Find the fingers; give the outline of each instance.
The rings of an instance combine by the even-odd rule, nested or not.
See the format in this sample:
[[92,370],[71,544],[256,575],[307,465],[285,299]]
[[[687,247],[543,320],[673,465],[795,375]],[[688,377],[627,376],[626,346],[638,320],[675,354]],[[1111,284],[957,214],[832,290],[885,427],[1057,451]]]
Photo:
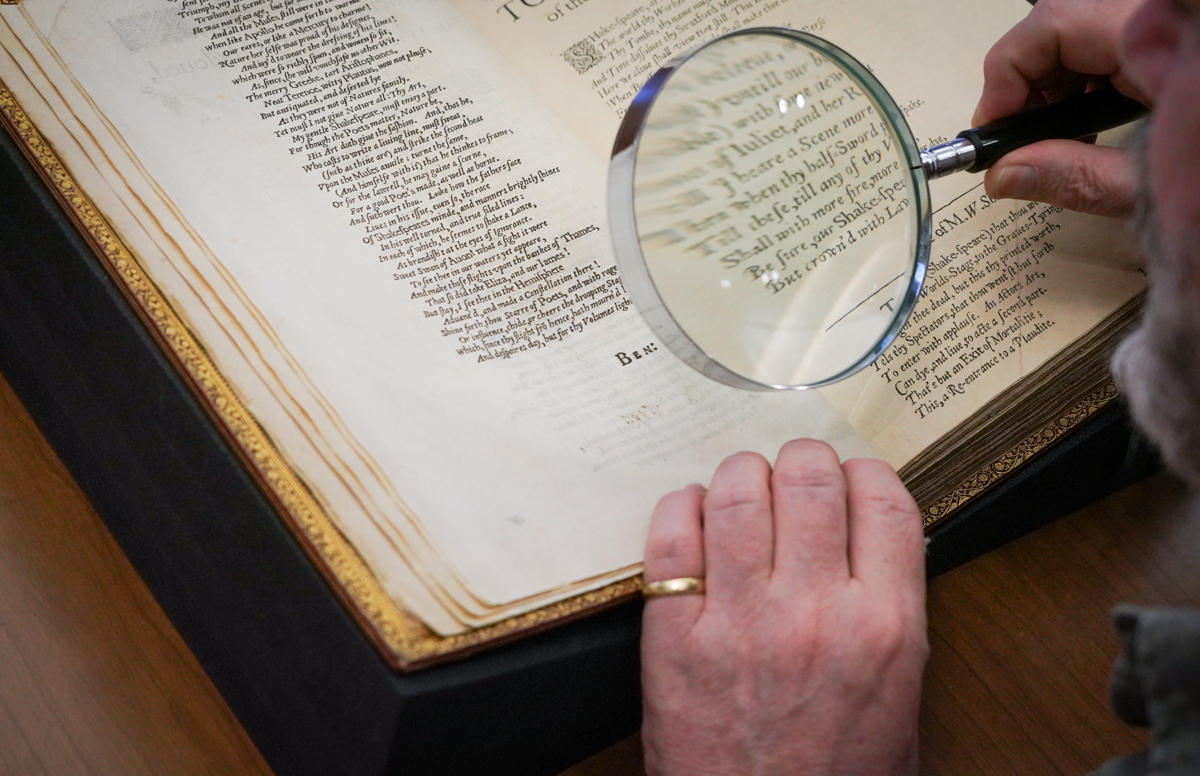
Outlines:
[[[803,439],[783,446],[772,469],[761,456],[744,452],[722,462],[703,501],[703,564],[707,569],[708,595],[653,599],[647,604],[642,639],[643,734],[648,772],[681,774],[875,773],[915,773],[920,677],[927,656],[919,518],[894,473],[879,461],[851,461],[841,466],[829,445]],[[694,533],[699,527],[700,489],[693,488],[660,501],[646,564],[648,579],[694,572],[700,567]],[[691,628],[667,627],[664,617],[678,604],[694,604],[704,609]],[[834,569],[842,584],[793,585],[821,568]],[[670,548],[654,546],[677,524],[686,540]],[[848,575],[862,564],[861,574],[875,582],[869,586]]]
[[1015,113],[1030,105],[1032,93],[1045,92],[1053,99],[1073,90],[1081,90],[1087,81],[1086,76],[1109,76],[1118,90],[1138,99],[1140,94],[1121,72],[1118,44],[1123,27],[1137,6],[1137,0],[1105,0],[1101,2],[1079,2],[1075,0],[1041,0],[1028,15],[993,46],[984,60],[985,85],[972,122],[977,126]]
[[1124,150],[1065,140],[1048,140],[1018,149],[1001,158],[985,175],[985,190],[992,199],[1007,198],[1042,201],[1068,209],[1099,215],[1125,217],[1133,213],[1136,198],[1137,174],[1133,164]]
[[1031,94],[1041,91],[1034,85],[1045,85],[1064,70],[1059,57],[1058,29],[1039,18],[1036,7],[1025,20],[1015,26],[990,49],[984,60],[984,88],[972,119],[972,125],[977,126],[1014,114],[1030,106]]
[[788,443],[780,450],[771,480],[776,532],[775,553],[775,570],[790,582],[805,588],[823,587],[827,582],[844,581],[849,577],[847,550],[847,483],[836,453],[829,445],[813,440],[796,440]]
[[770,466],[761,455],[742,452],[725,459],[717,469],[704,502],[704,543],[707,596],[713,606],[736,605],[749,599],[766,585],[770,577],[774,542],[770,490]]
[[[706,490],[700,485],[691,485],[683,489],[669,494],[660,499],[652,515],[644,559],[644,578],[648,583],[680,577],[705,577],[705,565],[701,518],[702,504]],[[688,627],[698,618],[703,608],[703,595],[679,595],[653,599],[647,602],[647,607],[656,606],[656,616],[660,616],[669,628]]]
[[647,603],[667,632],[678,633],[694,624],[704,611],[750,613],[752,603],[763,600],[773,580],[787,589],[820,594],[854,578],[890,591],[922,591],[924,587],[924,547],[921,522],[915,503],[888,463],[872,459],[856,459],[841,465],[832,447],[816,440],[794,440],[781,448],[774,469],[759,455],[745,452],[729,457],[718,467],[708,492],[696,484],[662,498],[653,514],[645,558],[645,579],[650,582],[685,576],[705,576],[706,596],[669,596]]
[[911,496],[889,464],[877,459],[851,459],[842,464],[848,491],[850,572],[853,576],[872,586],[892,591],[923,590],[925,573],[923,529],[919,511]]

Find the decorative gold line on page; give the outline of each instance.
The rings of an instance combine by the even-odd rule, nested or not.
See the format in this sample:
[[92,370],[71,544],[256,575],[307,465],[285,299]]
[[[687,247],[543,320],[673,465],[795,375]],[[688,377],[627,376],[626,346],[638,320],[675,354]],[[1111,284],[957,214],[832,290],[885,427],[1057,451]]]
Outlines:
[[390,602],[297,479],[279,457],[247,410],[132,256],[38,132],[6,86],[0,85],[0,111],[45,177],[87,235],[99,249],[113,275],[122,283],[160,334],[215,413],[319,555],[360,612],[373,625],[390,649],[399,651],[408,639],[407,626]]
[[[101,254],[110,273],[118,280],[169,348],[199,394],[249,462],[317,564],[392,665],[403,669],[457,652],[465,652],[595,609],[637,596],[641,586],[638,578],[623,580],[493,625],[451,637],[440,637],[389,598],[362,560],[282,457],[196,339],[183,324],[131,254],[42,137],[7,87],[0,81],[0,116],[68,211]],[[0,0],[0,4],[16,4],[11,0]]]
[[1115,383],[1109,382],[1072,407],[1069,411],[1030,436],[1018,445],[962,483],[923,511],[924,527],[928,529],[987,488],[995,484],[1117,397],[1118,393]]

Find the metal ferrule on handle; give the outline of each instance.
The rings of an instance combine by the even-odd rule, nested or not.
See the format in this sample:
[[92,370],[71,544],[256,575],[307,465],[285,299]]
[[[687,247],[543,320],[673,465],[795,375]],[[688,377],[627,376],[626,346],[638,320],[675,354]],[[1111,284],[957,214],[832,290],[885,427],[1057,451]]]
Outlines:
[[1145,115],[1147,108],[1140,103],[1121,94],[1110,85],[1045,106],[1010,116],[960,133],[955,140],[919,151],[922,165],[928,179],[936,178],[960,170],[978,173],[989,168],[1004,155],[1020,147],[1046,139],[1081,139],[1124,124]]
[[920,151],[920,157],[923,169],[928,179],[932,179],[944,176],[954,172],[971,168],[975,163],[977,156],[976,148],[970,141],[964,138],[958,138],[949,142],[929,147]]

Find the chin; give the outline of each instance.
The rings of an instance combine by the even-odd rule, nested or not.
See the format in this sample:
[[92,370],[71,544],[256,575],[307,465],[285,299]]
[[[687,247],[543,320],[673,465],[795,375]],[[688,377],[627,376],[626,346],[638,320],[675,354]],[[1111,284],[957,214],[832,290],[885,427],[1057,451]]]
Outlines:
[[1187,481],[1193,489],[1200,489],[1200,225],[1192,224],[1174,232],[1169,249],[1165,245],[1153,205],[1143,184],[1137,221],[1150,280],[1148,299],[1141,323],[1113,354],[1112,368],[1118,384],[1128,398],[1133,418],[1158,449],[1168,467]]
[[1152,320],[1148,317],[1119,347],[1113,357],[1113,371],[1119,386],[1127,397],[1134,420],[1159,451],[1168,467],[1196,489],[1200,489],[1200,356],[1197,352],[1200,332],[1193,328],[1175,327]]

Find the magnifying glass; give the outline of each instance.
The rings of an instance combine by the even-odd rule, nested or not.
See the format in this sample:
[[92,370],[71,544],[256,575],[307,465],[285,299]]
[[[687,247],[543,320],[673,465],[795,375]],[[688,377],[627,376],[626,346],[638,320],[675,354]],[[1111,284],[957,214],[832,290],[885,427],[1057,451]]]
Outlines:
[[689,366],[721,383],[752,390],[812,388],[844,379],[873,361],[895,338],[913,308],[925,276],[931,241],[931,209],[927,180],[959,170],[982,171],[1012,149],[1046,138],[1083,138],[1138,118],[1146,108],[1109,87],[964,132],[952,142],[920,150],[899,107],[865,66],[824,39],[791,29],[762,27],[728,33],[671,60],[638,92],[619,129],[609,170],[608,199],[612,239],[627,291],[659,339]]

